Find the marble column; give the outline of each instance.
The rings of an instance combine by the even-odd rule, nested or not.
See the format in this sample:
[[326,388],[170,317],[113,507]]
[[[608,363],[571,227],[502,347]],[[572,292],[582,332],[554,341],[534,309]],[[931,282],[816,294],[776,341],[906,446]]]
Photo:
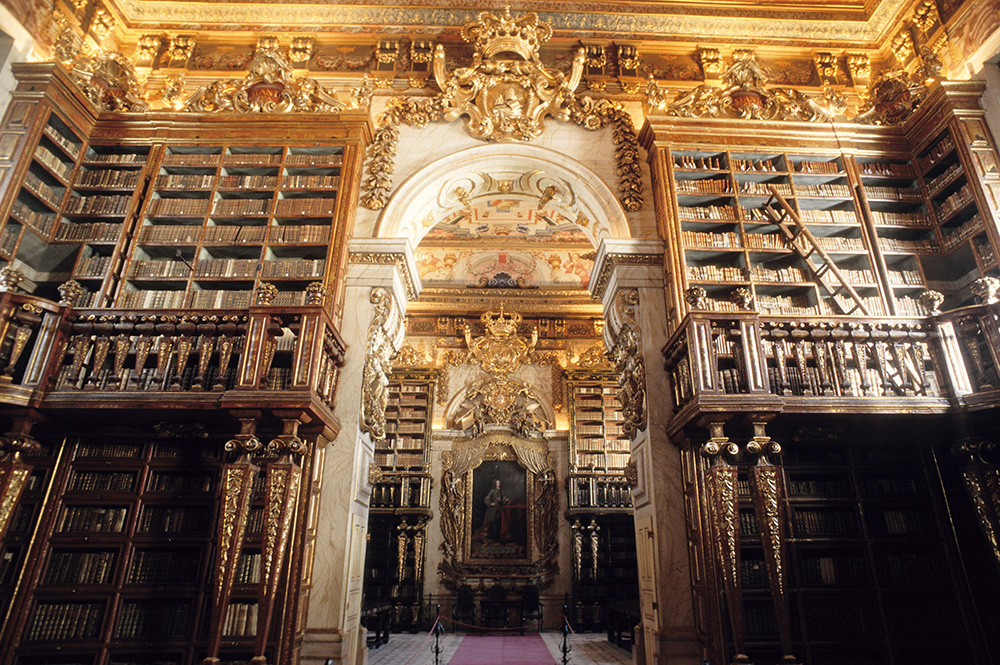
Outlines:
[[348,348],[336,391],[335,412],[341,424],[340,432],[326,451],[322,475],[322,489],[312,518],[318,525],[313,567],[312,590],[307,611],[300,662],[304,665],[363,665],[367,658],[363,630],[359,625],[367,528],[371,486],[368,473],[373,460],[373,436],[378,436],[378,389],[386,383],[378,373],[385,368],[387,358],[397,351],[403,335],[403,318],[407,301],[417,296],[420,286],[411,249],[405,239],[367,239],[351,241],[341,333]]
[[592,291],[603,303],[606,323],[604,339],[612,355],[627,372],[625,390],[634,392],[637,377],[644,377],[645,398],[626,412],[634,433],[631,450],[634,467],[633,494],[639,570],[642,623],[634,658],[641,665],[699,665],[703,654],[696,634],[685,514],[680,450],[668,439],[665,428],[671,416],[667,380],[661,349],[666,341],[666,314],[663,275],[664,246],[660,240],[608,240],[601,242],[592,277]]

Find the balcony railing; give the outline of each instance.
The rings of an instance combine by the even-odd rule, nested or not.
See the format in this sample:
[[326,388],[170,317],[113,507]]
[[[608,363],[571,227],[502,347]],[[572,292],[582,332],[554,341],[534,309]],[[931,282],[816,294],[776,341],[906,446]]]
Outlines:
[[1000,305],[988,303],[921,319],[828,317],[824,318],[761,315],[752,311],[732,313],[694,311],[689,314],[667,342],[664,351],[675,415],[685,411],[737,410],[828,411],[833,404],[848,410],[889,412],[904,408],[917,411],[940,411],[951,407],[995,404],[1000,394]]
[[168,399],[171,394],[219,393],[235,399],[243,391],[269,391],[275,399],[316,400],[331,408],[345,345],[322,306],[280,307],[258,306],[245,310],[224,311],[76,309],[24,294],[5,292],[0,295],[0,401],[33,406],[65,404],[93,392],[107,403],[151,400],[140,395],[161,395],[154,399]]

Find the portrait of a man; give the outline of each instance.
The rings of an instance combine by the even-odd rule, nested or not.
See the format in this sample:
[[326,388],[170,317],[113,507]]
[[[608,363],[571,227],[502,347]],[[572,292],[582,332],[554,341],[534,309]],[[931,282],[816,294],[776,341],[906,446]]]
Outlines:
[[470,552],[472,558],[489,559],[520,559],[528,556],[528,511],[526,486],[528,473],[514,461],[486,461],[473,471]]

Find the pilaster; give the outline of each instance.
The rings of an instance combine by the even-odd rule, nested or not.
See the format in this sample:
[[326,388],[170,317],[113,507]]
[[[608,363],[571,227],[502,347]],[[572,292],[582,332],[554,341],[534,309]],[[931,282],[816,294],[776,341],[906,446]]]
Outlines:
[[626,421],[622,429],[634,429],[631,451],[635,468],[633,492],[639,569],[642,622],[641,637],[637,635],[636,663],[648,665],[700,664],[702,652],[696,636],[684,507],[680,450],[668,439],[665,427],[671,415],[668,400],[662,398],[669,389],[660,350],[666,341],[666,315],[663,276],[664,247],[661,241],[639,240],[605,240],[600,246],[594,269],[593,294],[603,302],[606,323],[604,339],[619,373],[620,394]]
[[412,253],[407,240],[368,239],[351,242],[346,280],[346,304],[341,332],[348,350],[340,376],[334,410],[343,427],[326,452],[317,514],[317,536],[312,589],[301,656],[302,665],[364,663],[364,632],[359,625],[370,493],[369,470],[373,461],[373,439],[384,437],[385,390],[390,358],[398,351],[404,331],[403,322],[407,301],[416,296],[420,286]]

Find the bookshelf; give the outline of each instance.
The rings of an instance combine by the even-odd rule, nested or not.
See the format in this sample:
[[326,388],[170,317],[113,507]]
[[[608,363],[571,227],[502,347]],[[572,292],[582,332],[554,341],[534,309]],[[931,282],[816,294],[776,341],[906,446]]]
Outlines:
[[619,389],[616,379],[610,376],[569,377],[570,394],[569,411],[572,415],[570,438],[570,472],[589,472],[621,475],[628,464],[630,457],[630,441],[623,436],[621,426],[623,419],[618,394]]
[[[67,462],[51,513],[51,527],[28,610],[21,626],[17,662],[28,664],[51,662],[73,644],[75,662],[144,662],[155,648],[158,662],[185,665],[200,662],[206,649],[213,574],[212,562],[219,496],[218,477],[224,454],[220,445],[170,440],[148,442],[103,440],[66,441]],[[264,519],[263,473],[255,486],[243,550],[237,560],[232,602],[225,620],[222,650],[229,658],[248,659],[253,653],[261,562],[261,535]],[[5,541],[6,552],[18,543],[16,532]]]
[[386,411],[386,436],[384,440],[375,442],[375,463],[387,471],[423,470],[428,461],[428,456],[433,409],[434,384],[431,378],[418,375],[407,375],[396,372],[390,379],[388,387],[389,396]]
[[[932,663],[955,656],[955,643],[947,636],[962,634],[959,604],[950,576],[945,525],[936,514],[936,492],[921,452],[910,447],[853,435],[834,442],[790,441],[784,446],[783,469],[789,528],[787,543],[788,563],[786,575],[795,655],[808,663]],[[781,654],[777,621],[746,467],[739,475],[741,547],[741,574],[746,648],[753,662],[777,662]]]
[[577,514],[570,526],[573,563],[571,620],[577,630],[602,630],[608,627],[609,608],[629,605],[638,611],[638,568],[636,552],[634,520],[631,514],[616,513],[598,514]]
[[117,306],[133,308],[183,307],[202,308],[237,308],[250,306],[255,288],[262,280],[274,284],[279,291],[272,304],[283,306],[305,305],[305,285],[325,278],[333,221],[338,211],[338,196],[343,147],[339,146],[303,147],[216,145],[169,145],[164,148],[156,166],[154,178],[116,300]]

